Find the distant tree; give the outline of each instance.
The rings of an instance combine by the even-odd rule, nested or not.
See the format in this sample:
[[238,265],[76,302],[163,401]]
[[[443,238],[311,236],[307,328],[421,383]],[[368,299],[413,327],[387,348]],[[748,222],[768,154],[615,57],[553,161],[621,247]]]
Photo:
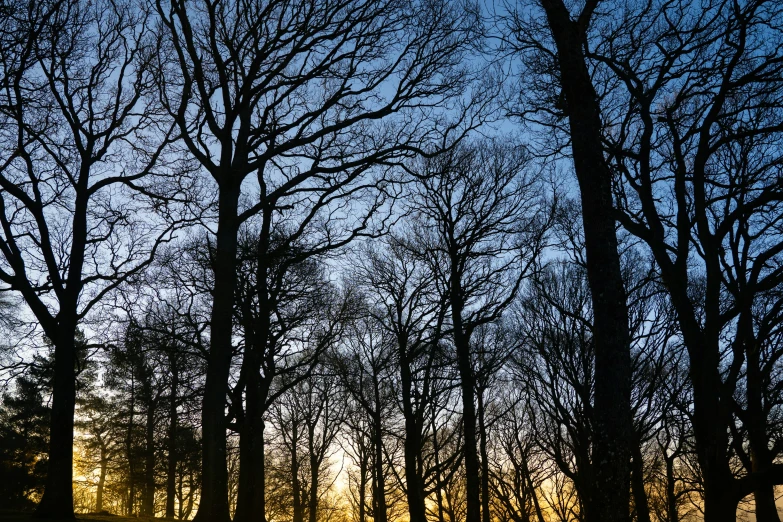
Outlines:
[[46,403],[46,397],[50,392],[49,385],[51,377],[50,369],[32,366],[30,371],[15,379],[12,393],[3,394],[0,406],[0,499],[8,509],[32,509],[43,492],[46,474],[50,408]]
[[[396,392],[403,418],[404,488],[411,522],[426,520],[427,479],[433,468],[427,469],[427,437],[430,408],[444,383],[438,382],[442,372],[439,368],[451,362],[439,343],[444,333],[447,309],[444,298],[437,292],[435,275],[429,269],[426,258],[417,248],[415,231],[411,226],[409,231],[398,231],[385,238],[371,243],[361,250],[356,264],[349,274],[351,281],[362,289],[369,308],[367,312],[379,339],[371,346],[379,354],[388,351],[385,362],[391,369],[390,382],[396,382],[399,388]],[[356,379],[356,372],[351,372],[349,378]]]
[[414,186],[409,209],[413,226],[420,230],[422,251],[428,258],[439,291],[448,304],[450,313],[450,332],[455,348],[461,386],[467,509],[467,522],[479,522],[481,518],[480,491],[480,469],[477,444],[476,385],[471,340],[476,329],[499,318],[505,309],[513,300],[523,280],[533,272],[544,249],[552,215],[539,182],[529,169],[527,153],[523,147],[510,141],[488,140],[468,142],[425,161],[413,168]]

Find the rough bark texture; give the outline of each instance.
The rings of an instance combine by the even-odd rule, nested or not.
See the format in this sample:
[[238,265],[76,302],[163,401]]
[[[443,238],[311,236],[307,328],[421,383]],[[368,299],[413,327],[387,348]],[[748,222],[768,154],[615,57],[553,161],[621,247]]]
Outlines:
[[471,360],[470,340],[469,332],[466,332],[462,317],[463,312],[462,293],[461,285],[456,274],[456,268],[452,268],[451,295],[450,295],[458,371],[460,376],[460,387],[462,395],[462,412],[464,447],[464,456],[466,479],[466,522],[480,522],[481,518],[480,505],[480,469],[478,456],[476,435],[477,427],[477,419],[475,403],[475,387],[476,381]]
[[[412,377],[407,356],[407,348],[400,348],[400,377],[403,412],[405,427],[404,454],[406,490],[410,522],[426,522],[425,498],[418,463],[418,459],[422,448],[421,425],[414,411],[412,396]],[[403,340],[397,340],[401,347],[408,344]]]
[[166,499],[165,518],[175,518],[175,512],[176,485],[177,451],[177,440],[178,419],[177,400],[179,384],[179,373],[175,356],[172,361],[171,367],[172,377],[170,391],[169,418],[169,423],[167,437],[167,448],[168,452],[167,469]]
[[35,515],[41,518],[74,518],[73,506],[72,473],[75,394],[75,342],[76,324],[74,320],[70,326],[63,326],[55,343],[55,366],[52,390],[52,399],[48,470],[44,494],[37,508]]
[[232,337],[234,294],[236,284],[237,232],[237,215],[239,187],[226,184],[221,188],[219,198],[219,213],[215,247],[213,303],[210,323],[211,327],[209,361],[207,367],[202,410],[202,483],[199,507],[195,520],[199,522],[229,522],[228,492],[226,398],[232,352]]
[[579,19],[573,20],[562,0],[541,0],[557,50],[561,81],[570,129],[573,158],[581,196],[588,280],[593,302],[594,323],[593,336],[596,351],[595,372],[596,387],[594,401],[595,421],[592,459],[595,467],[595,484],[592,502],[596,510],[591,515],[596,522],[616,522],[629,520],[630,451],[632,432],[630,405],[631,381],[630,343],[626,297],[621,273],[612,196],[612,176],[602,152],[600,106],[587,68],[583,50],[584,34],[596,2],[589,2]]

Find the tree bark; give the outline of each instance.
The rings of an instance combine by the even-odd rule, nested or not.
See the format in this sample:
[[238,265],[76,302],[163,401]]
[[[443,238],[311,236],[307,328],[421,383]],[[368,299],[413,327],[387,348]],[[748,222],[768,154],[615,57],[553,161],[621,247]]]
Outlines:
[[166,490],[166,499],[165,518],[174,518],[175,514],[176,480],[176,472],[178,456],[177,442],[178,416],[177,401],[179,382],[179,370],[174,356],[171,366],[172,377],[170,393],[168,437],[167,485]]
[[460,376],[460,387],[462,394],[462,408],[464,448],[464,457],[466,477],[466,522],[480,522],[481,518],[480,507],[480,470],[477,449],[476,433],[477,421],[475,402],[475,377],[472,365],[469,335],[465,331],[462,315],[463,309],[461,284],[456,273],[456,267],[453,266],[451,280],[451,303],[458,371]]
[[154,472],[155,460],[154,416],[154,403],[151,402],[147,404],[145,447],[145,463],[144,486],[144,495],[141,512],[142,516],[150,517],[154,517],[154,506],[155,476]]
[[561,81],[570,128],[572,153],[581,195],[588,281],[592,296],[594,320],[593,335],[596,353],[594,410],[595,414],[594,441],[592,457],[595,469],[594,506],[595,522],[625,522],[629,520],[629,491],[632,424],[630,407],[631,385],[630,339],[626,298],[620,265],[612,195],[612,175],[603,155],[602,132],[599,102],[588,71],[583,49],[583,43],[591,12],[598,1],[588,2],[578,20],[573,20],[562,0],[541,0],[557,50]]
[[54,356],[54,376],[52,386],[52,399],[47,476],[44,493],[35,513],[37,518],[74,518],[73,505],[73,473],[72,468],[73,454],[74,415],[76,394],[75,377],[76,349],[75,345],[76,323],[75,319],[70,321],[63,321],[58,329],[56,338],[52,339],[55,345]]
[[229,182],[230,177],[226,176],[226,181],[220,188],[217,232],[215,249],[213,302],[210,324],[210,345],[202,409],[202,481],[200,502],[195,520],[199,522],[229,522],[227,455],[227,426],[225,410],[232,351],[232,340],[234,295],[236,283],[237,231],[237,218],[239,187]]

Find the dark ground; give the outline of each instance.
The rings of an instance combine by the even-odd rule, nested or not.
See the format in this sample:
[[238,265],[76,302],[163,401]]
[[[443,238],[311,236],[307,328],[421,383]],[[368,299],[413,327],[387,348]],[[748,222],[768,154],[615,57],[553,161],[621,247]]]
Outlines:
[[[145,517],[129,517],[112,515],[84,514],[77,514],[75,520],[82,522],[133,522],[159,520],[165,519],[156,519]],[[33,512],[25,512],[4,510],[0,509],[0,522],[37,522],[40,520],[33,518]],[[72,518],[69,522],[73,522]]]

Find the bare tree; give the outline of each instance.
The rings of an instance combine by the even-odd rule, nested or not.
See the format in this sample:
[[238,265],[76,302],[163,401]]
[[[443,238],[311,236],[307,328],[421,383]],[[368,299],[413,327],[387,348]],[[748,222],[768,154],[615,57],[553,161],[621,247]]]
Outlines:
[[29,16],[23,37],[12,46],[2,48],[3,78],[0,106],[4,122],[0,142],[4,152],[0,170],[1,279],[7,290],[20,292],[44,333],[54,343],[55,355],[49,469],[46,490],[36,512],[43,517],[73,517],[72,459],[75,394],[75,337],[77,326],[111,290],[148,265],[157,247],[168,238],[167,227],[153,217],[138,219],[138,212],[145,204],[134,193],[161,157],[170,135],[148,95],[154,92],[151,72],[154,42],[150,40],[149,19],[143,7],[133,2],[31,2],[19,16]]
[[450,307],[450,332],[454,343],[461,390],[468,522],[480,522],[480,474],[476,435],[477,423],[475,393],[477,383],[472,358],[471,339],[477,327],[495,321],[514,298],[524,278],[532,272],[544,247],[551,216],[541,191],[528,168],[528,158],[524,149],[512,142],[486,140],[465,144],[423,163],[413,171],[415,182],[412,198],[411,213],[422,236],[422,247],[428,257],[439,288]]
[[439,366],[448,363],[439,343],[442,335],[447,307],[435,287],[435,277],[429,269],[422,253],[417,251],[416,238],[411,229],[409,238],[393,235],[369,245],[363,253],[359,264],[351,275],[352,280],[359,284],[371,304],[369,313],[380,329],[386,342],[393,345],[390,363],[395,366],[399,385],[399,399],[405,426],[403,438],[405,489],[410,519],[414,522],[426,522],[426,500],[424,459],[429,409],[438,392]]
[[[692,17],[687,3],[632,5],[615,13],[617,21],[601,20],[599,28],[615,27],[610,38],[595,38],[589,54],[597,74],[607,74],[604,90],[605,151],[620,182],[617,193],[621,223],[630,232],[644,241],[652,252],[676,313],[682,338],[689,356],[694,405],[693,428],[703,481],[705,520],[734,520],[737,503],[749,493],[755,495],[757,520],[779,521],[772,487],[783,479],[775,463],[780,451],[768,427],[775,407],[765,397],[775,379],[770,377],[776,356],[764,340],[780,321],[780,297],[771,291],[783,282],[781,228],[783,189],[780,178],[781,140],[783,133],[783,34],[779,29],[783,12],[776,2],[756,1],[738,4],[708,2]],[[738,473],[734,459],[741,461],[745,472]]]
[[519,103],[512,106],[511,113],[534,127],[539,123],[551,131],[544,149],[553,157],[559,157],[567,149],[572,159],[580,191],[588,276],[595,319],[594,331],[596,351],[596,438],[593,450],[595,460],[602,463],[596,470],[596,510],[593,514],[596,521],[628,521],[629,488],[632,424],[630,408],[631,394],[631,358],[626,293],[623,284],[615,225],[616,220],[612,189],[613,173],[604,154],[600,100],[597,94],[587,57],[588,34],[601,0],[588,0],[573,8],[562,0],[538,0],[520,5],[509,3],[507,12],[501,15],[503,49],[522,60],[519,86],[524,90],[513,95]]
[[[275,1],[264,3],[202,1],[195,5],[158,1],[157,8],[165,29],[166,52],[161,52],[160,94],[181,132],[186,149],[216,181],[217,195],[213,304],[210,331],[211,340],[203,416],[204,450],[204,482],[198,516],[217,522],[229,520],[226,492],[224,406],[231,360],[232,315],[236,282],[237,233],[241,224],[255,213],[263,213],[268,224],[272,215],[291,209],[307,222],[331,223],[322,230],[332,235],[373,227],[362,217],[383,203],[366,172],[412,153],[431,138],[437,138],[457,127],[423,124],[426,117],[449,107],[454,96],[463,94],[469,77],[460,65],[476,23],[475,15],[447,2],[299,2]],[[364,211],[354,212],[344,202],[373,191]]]

